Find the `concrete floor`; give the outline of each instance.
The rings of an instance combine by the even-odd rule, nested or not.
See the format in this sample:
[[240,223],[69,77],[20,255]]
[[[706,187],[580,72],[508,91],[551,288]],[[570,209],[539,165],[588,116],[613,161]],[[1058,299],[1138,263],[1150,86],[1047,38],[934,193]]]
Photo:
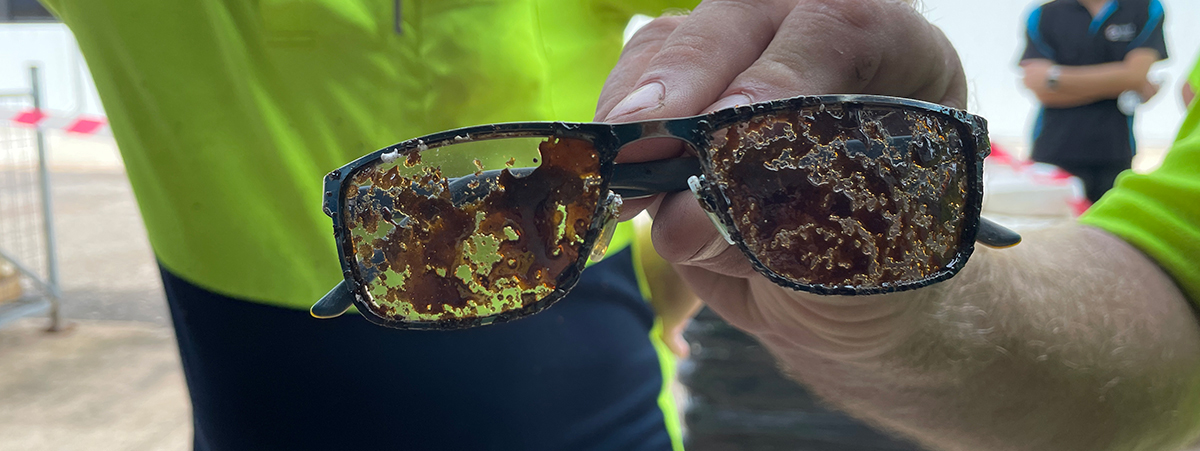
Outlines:
[[49,333],[44,330],[45,320],[26,319],[0,330],[0,450],[190,450],[191,423],[186,390],[172,333],[169,328],[151,323],[102,320],[78,320],[66,331]]
[[140,215],[124,172],[113,170],[82,172],[57,172],[52,175],[62,288],[64,315],[69,318],[103,320],[135,321],[164,326],[170,326],[170,317],[163,297],[158,269],[148,242]]
[[0,451],[83,450],[147,450],[180,451],[190,449],[191,425],[189,401],[155,263],[131,190],[111,140],[77,139],[50,136],[53,190],[66,330],[54,333],[44,331],[48,323],[44,318],[27,318],[0,328]]

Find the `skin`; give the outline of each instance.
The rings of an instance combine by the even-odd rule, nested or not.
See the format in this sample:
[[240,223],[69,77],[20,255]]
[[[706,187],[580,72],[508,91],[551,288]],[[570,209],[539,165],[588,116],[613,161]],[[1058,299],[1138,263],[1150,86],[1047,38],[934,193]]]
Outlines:
[[1138,48],[1128,53],[1124,61],[1085,66],[1060,66],[1061,73],[1057,88],[1051,91],[1047,82],[1049,69],[1055,63],[1045,59],[1031,59],[1022,61],[1021,65],[1024,70],[1023,84],[1034,93],[1043,105],[1053,108],[1066,108],[1089,104],[1101,100],[1117,98],[1122,92],[1129,90],[1137,90],[1144,101],[1148,100],[1157,94],[1159,86],[1148,81],[1146,77],[1151,67],[1159,58],[1158,51],[1147,48]]
[[1191,103],[1195,96],[1195,91],[1189,82],[1185,79],[1181,84],[1181,98],[1183,102],[1185,108],[1187,108]]
[[[1024,70],[1023,84],[1032,91],[1043,105],[1052,108],[1067,108],[1089,104],[1097,101],[1117,98],[1123,91],[1136,90],[1145,102],[1157,94],[1159,86],[1146,79],[1151,66],[1161,58],[1156,50],[1148,48],[1138,48],[1129,52],[1123,61],[1085,66],[1060,66],[1061,72],[1057,87],[1051,91],[1047,82],[1049,69],[1056,63],[1048,59],[1029,59],[1021,61],[1020,65]],[[1095,16],[1102,9],[1107,0],[1078,0]]]
[[[753,271],[741,252],[725,243],[689,192],[625,204],[628,215],[644,208],[653,216],[653,245],[707,305],[732,324],[758,338],[795,379],[849,413],[916,440],[935,450],[1175,450],[1200,434],[1200,327],[1187,299],[1155,263],[1127,243],[1103,231],[1075,224],[1026,234],[1026,242],[1008,250],[978,249],[959,276],[927,288],[886,295],[854,297],[816,296],[779,287]],[[961,63],[945,36],[905,2],[882,0],[705,1],[688,17],[659,18],[633,37],[600,98],[597,119],[615,122],[684,116],[729,106],[805,94],[866,93],[910,97],[963,108],[967,92]],[[674,157],[685,150],[661,140],[623,149],[624,162]]]
[[638,230],[636,235],[638,250],[635,254],[639,260],[650,291],[650,302],[663,325],[660,338],[675,355],[685,359],[689,354],[689,346],[683,336],[684,329],[702,305],[700,298],[693,293],[671,264],[654,251],[649,222],[635,224]]

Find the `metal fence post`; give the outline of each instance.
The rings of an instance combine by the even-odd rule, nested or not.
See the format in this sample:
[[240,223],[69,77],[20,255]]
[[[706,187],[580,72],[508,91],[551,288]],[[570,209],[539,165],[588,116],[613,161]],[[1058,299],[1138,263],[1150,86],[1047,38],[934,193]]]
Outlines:
[[[61,299],[62,295],[53,218],[53,205],[45,130],[42,124],[43,95],[39,68],[30,66],[30,89],[12,93],[0,93],[0,110],[7,109],[21,112],[12,120],[18,124],[0,122],[0,259],[16,270],[17,288],[9,290],[0,306],[0,326],[20,318],[47,313],[50,320],[49,331],[58,331],[64,326],[61,320]],[[34,288],[37,295],[21,289],[22,285]],[[21,123],[34,125],[30,128],[22,127]]]
[[[60,312],[61,289],[59,279],[53,217],[53,205],[51,191],[51,185],[43,126],[39,125],[36,128],[36,144],[38,156],[38,162],[39,180],[43,212],[44,238],[46,248],[47,282],[50,300],[50,331],[57,331],[61,329]],[[42,110],[42,97],[39,68],[35,65],[30,67],[31,87],[31,95],[34,109]]]

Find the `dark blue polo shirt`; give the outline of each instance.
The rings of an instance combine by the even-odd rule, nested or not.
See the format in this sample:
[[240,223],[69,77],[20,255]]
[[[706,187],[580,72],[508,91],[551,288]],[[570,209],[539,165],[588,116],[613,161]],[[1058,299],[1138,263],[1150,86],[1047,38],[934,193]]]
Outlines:
[[[1095,18],[1078,0],[1054,0],[1039,7],[1030,14],[1026,28],[1027,45],[1021,59],[1048,59],[1061,66],[1082,66],[1122,61],[1130,50],[1143,47],[1157,50],[1161,60],[1167,57],[1163,31],[1164,10],[1159,0],[1110,0]],[[1124,115],[1118,108],[1116,99],[1106,99],[1091,104],[1070,108],[1043,108],[1035,125],[1032,158],[1036,161],[1062,165],[1100,165],[1129,163],[1136,147],[1132,131],[1133,117]]]

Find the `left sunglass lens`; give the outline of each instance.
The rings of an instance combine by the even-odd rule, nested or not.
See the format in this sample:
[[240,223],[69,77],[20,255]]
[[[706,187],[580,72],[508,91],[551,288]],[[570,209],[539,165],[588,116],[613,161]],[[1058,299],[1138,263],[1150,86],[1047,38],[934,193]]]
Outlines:
[[354,276],[365,286],[370,313],[396,322],[466,325],[520,309],[544,298],[556,288],[558,277],[579,260],[581,248],[600,199],[600,162],[592,145],[585,140],[558,138],[508,138],[487,140],[462,139],[424,145],[405,153],[390,154],[353,172],[343,194],[343,218],[354,263]]

